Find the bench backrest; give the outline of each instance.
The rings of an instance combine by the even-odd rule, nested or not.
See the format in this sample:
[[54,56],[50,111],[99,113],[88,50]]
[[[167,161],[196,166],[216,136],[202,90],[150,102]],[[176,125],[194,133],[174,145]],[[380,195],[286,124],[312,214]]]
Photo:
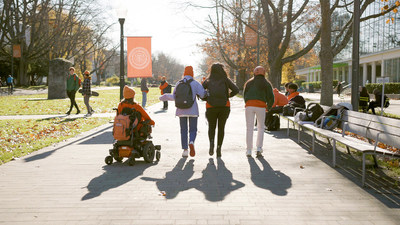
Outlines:
[[379,141],[385,144],[398,148],[400,148],[400,120],[391,118],[389,118],[370,114],[362,113],[348,110],[344,110],[342,117],[342,122],[340,126],[343,130],[344,122],[346,122],[345,130],[359,135],[364,137],[368,139],[376,140],[378,133],[384,133],[379,135]]

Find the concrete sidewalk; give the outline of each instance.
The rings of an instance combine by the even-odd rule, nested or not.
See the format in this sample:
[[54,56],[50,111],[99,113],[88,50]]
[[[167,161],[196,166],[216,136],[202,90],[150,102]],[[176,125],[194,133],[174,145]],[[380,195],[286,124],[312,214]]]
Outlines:
[[[264,146],[264,158],[246,158],[245,153],[245,119],[242,99],[234,98],[231,103],[231,113],[226,126],[226,132],[221,159],[208,156],[207,124],[204,115],[204,103],[200,104],[201,112],[198,135],[196,141],[196,156],[192,158],[181,158],[179,127],[179,120],[174,116],[173,102],[168,111],[160,111],[161,103],[149,107],[150,115],[157,123],[153,131],[153,143],[162,145],[162,155],[159,163],[147,164],[139,158],[135,166],[130,167],[125,163],[115,163],[109,166],[105,165],[104,160],[113,141],[111,123],[77,136],[65,142],[46,148],[20,159],[0,166],[0,224],[386,224],[400,224],[400,209],[399,188],[395,189],[368,171],[367,188],[360,188],[360,165],[351,163],[355,160],[345,154],[338,154],[338,168],[331,168],[330,163],[331,151],[322,143],[317,147],[315,155],[308,152],[309,137],[305,135],[304,145],[296,144],[295,137],[287,138],[285,130],[265,133]],[[281,120],[281,127],[285,127],[285,122]],[[159,192],[166,192],[165,196]]]

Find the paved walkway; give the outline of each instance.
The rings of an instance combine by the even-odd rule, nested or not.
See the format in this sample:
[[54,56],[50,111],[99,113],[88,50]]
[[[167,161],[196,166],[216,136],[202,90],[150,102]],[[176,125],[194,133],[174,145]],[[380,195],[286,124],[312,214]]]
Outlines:
[[[154,144],[162,144],[162,155],[159,163],[147,164],[139,160],[133,168],[124,163],[115,163],[109,166],[105,165],[104,159],[112,145],[111,124],[107,124],[61,143],[41,150],[25,157],[0,166],[0,224],[162,224],[400,224],[400,207],[399,190],[391,188],[385,183],[378,183],[383,189],[376,188],[374,184],[382,181],[369,171],[366,189],[360,187],[360,164],[346,154],[338,154],[338,168],[331,168],[330,163],[331,151],[326,149],[324,144],[318,147],[315,154],[310,154],[307,145],[309,136],[305,135],[304,144],[298,145],[294,137],[288,138],[285,130],[265,133],[264,147],[265,151],[264,158],[246,158],[245,153],[245,123],[242,99],[235,98],[232,102],[232,111],[226,127],[226,135],[221,159],[208,156],[207,125],[204,116],[204,102],[200,107],[202,111],[199,120],[199,130],[196,145],[197,155],[193,158],[181,158],[178,118],[174,117],[174,110],[160,111],[161,104],[149,107],[150,115],[156,122],[156,126],[153,130]],[[165,197],[159,192],[166,192]]]

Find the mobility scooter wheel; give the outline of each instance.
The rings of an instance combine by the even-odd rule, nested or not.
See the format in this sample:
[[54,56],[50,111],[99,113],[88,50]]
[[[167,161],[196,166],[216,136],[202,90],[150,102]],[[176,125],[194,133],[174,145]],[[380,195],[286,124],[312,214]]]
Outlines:
[[155,154],[155,148],[153,144],[151,143],[153,142],[149,142],[145,144],[143,148],[143,157],[146,162],[149,163],[153,162]]
[[112,156],[108,156],[105,158],[105,162],[107,165],[111,165],[113,161],[113,157]]
[[128,160],[128,165],[130,166],[134,166],[135,164],[135,158],[134,157],[130,157]]

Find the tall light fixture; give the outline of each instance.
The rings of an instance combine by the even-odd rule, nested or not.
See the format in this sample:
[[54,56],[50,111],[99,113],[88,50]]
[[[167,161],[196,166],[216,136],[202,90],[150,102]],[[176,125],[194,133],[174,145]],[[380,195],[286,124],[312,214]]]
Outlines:
[[122,3],[121,6],[115,11],[117,11],[117,15],[119,19],[121,35],[120,36],[120,101],[123,97],[123,89],[125,84],[124,73],[124,42],[123,27],[125,20],[125,18],[127,14],[127,10],[123,8]]

